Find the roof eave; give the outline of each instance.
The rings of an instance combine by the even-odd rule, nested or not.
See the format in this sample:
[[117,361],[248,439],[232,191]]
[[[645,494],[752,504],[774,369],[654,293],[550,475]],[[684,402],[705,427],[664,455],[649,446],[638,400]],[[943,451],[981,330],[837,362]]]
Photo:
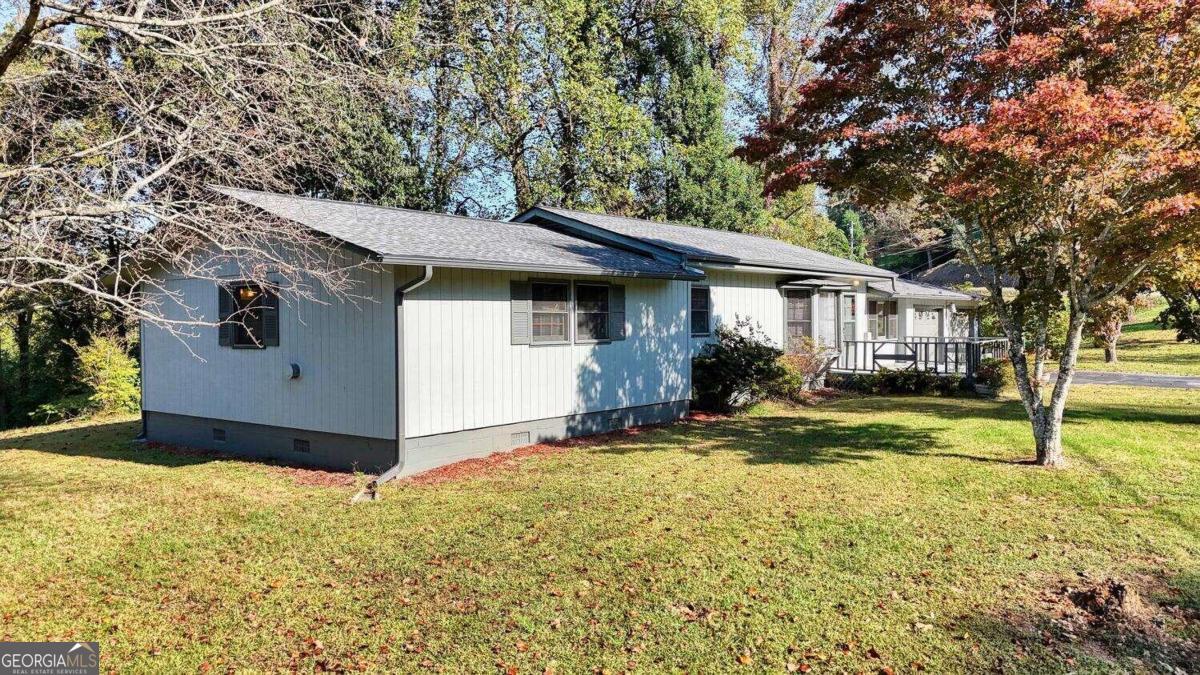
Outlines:
[[693,270],[681,270],[674,272],[644,272],[633,270],[602,268],[585,268],[569,266],[554,266],[550,265],[513,263],[506,262],[407,256],[385,256],[380,261],[385,264],[400,265],[431,265],[438,267],[464,269],[477,269],[505,271],[542,272],[583,276],[607,276],[633,278],[644,278],[670,280],[701,280],[706,277],[701,273]]
[[765,273],[785,273],[789,274],[804,273],[812,273],[844,277],[889,280],[895,279],[899,276],[881,269],[879,273],[811,266],[797,266],[784,263],[761,261],[751,261],[711,256],[700,257],[695,255],[689,257],[689,261],[707,266],[739,268],[754,268],[758,271]]

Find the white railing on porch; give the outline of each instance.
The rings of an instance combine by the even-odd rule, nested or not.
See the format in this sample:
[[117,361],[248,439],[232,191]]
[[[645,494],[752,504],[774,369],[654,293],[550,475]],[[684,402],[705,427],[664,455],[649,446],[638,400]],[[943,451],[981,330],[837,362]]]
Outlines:
[[873,373],[885,368],[892,370],[917,370],[946,375],[956,374],[968,377],[973,377],[981,361],[987,358],[1001,358],[1007,354],[1008,342],[1006,338],[978,337],[944,338],[940,337],[912,337],[901,340],[855,340],[843,341],[838,359],[833,368],[834,372],[863,373]]

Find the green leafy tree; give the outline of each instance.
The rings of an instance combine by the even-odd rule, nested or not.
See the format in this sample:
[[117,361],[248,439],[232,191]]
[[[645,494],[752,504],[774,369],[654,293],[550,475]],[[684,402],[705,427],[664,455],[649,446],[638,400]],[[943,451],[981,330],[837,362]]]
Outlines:
[[846,238],[849,251],[849,257],[856,260],[865,262],[869,261],[867,250],[867,237],[863,214],[859,209],[849,203],[841,203],[829,208],[829,216]]
[[851,250],[847,237],[834,221],[819,212],[816,203],[816,186],[811,184],[802,186],[779,195],[769,203],[767,224],[754,232],[793,244],[843,257],[851,257]]
[[109,336],[95,336],[89,345],[76,348],[79,361],[80,381],[89,388],[89,407],[92,412],[103,414],[138,412],[140,405],[139,370],[137,362],[130,356],[126,347],[121,341]]
[[700,53],[682,46],[686,53],[679,58],[663,97],[657,116],[663,147],[663,214],[667,219],[717,229],[753,231],[763,228],[766,220],[765,204],[761,194],[761,178],[756,168],[734,156],[735,145],[724,126],[725,86],[718,74]]

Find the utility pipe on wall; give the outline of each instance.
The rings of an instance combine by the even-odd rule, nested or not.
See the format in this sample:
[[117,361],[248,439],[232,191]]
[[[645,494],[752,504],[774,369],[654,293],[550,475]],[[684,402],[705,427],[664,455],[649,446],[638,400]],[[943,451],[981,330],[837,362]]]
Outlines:
[[410,280],[396,289],[394,298],[395,302],[395,350],[396,412],[395,432],[396,436],[396,455],[394,464],[374,479],[360,492],[352,498],[352,502],[378,499],[377,490],[379,486],[397,477],[403,470],[405,462],[405,436],[404,417],[405,413],[404,394],[404,317],[403,308],[405,296],[431,280],[433,275],[433,265],[425,265],[421,276]]

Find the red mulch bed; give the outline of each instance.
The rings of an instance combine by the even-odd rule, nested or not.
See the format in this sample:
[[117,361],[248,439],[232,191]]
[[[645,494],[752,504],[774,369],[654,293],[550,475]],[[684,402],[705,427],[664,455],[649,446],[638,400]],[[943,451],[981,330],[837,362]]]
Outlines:
[[[572,449],[593,447],[611,442],[635,437],[648,431],[668,426],[672,423],[661,423],[627,428],[603,433],[519,447],[512,450],[493,453],[485,457],[465,460],[433,469],[398,481],[410,485],[434,485],[487,474],[513,468],[526,458],[563,453]],[[727,419],[728,415],[694,412],[686,416],[682,421],[704,423]]]
[[[399,482],[410,485],[433,485],[478,476],[513,468],[526,458],[561,453],[577,448],[587,448],[637,436],[648,431],[664,427],[673,423],[661,423],[627,428],[604,433],[524,446],[508,451],[497,452],[481,458],[464,460],[403,479]],[[297,485],[319,487],[355,487],[357,483],[355,473],[277,464],[270,464],[269,469],[277,474],[288,477]],[[146,446],[154,449],[184,456],[203,457],[226,460],[242,460],[246,458],[215,451],[197,449],[149,441]],[[842,392],[830,388],[808,393],[804,400],[792,401],[795,405],[813,405],[842,396]],[[729,419],[729,415],[695,411],[682,418],[682,422],[711,423]]]

